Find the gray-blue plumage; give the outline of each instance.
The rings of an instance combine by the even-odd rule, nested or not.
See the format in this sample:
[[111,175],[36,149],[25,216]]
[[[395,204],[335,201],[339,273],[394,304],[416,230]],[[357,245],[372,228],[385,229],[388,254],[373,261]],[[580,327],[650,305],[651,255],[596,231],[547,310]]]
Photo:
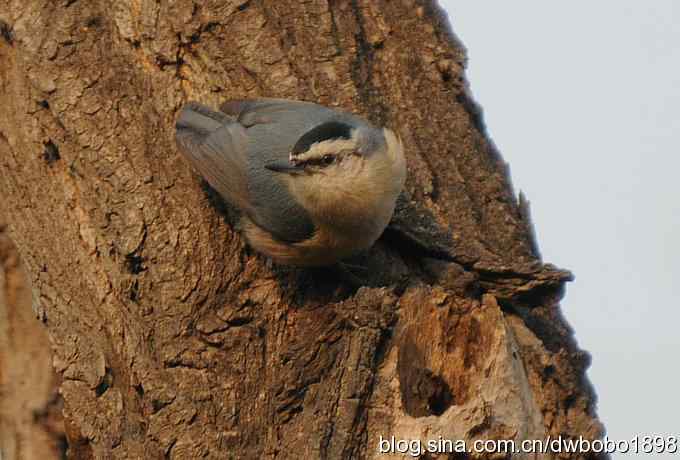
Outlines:
[[315,231],[314,225],[307,212],[294,201],[279,175],[267,169],[265,165],[289,160],[289,156],[296,143],[305,133],[326,122],[342,123],[349,127],[360,126],[361,120],[350,114],[337,111],[312,103],[279,99],[231,100],[221,106],[221,112],[216,112],[203,105],[193,102],[184,106],[176,122],[176,139],[181,152],[223,198],[239,208],[256,224],[269,232],[278,240],[291,243],[309,239]]

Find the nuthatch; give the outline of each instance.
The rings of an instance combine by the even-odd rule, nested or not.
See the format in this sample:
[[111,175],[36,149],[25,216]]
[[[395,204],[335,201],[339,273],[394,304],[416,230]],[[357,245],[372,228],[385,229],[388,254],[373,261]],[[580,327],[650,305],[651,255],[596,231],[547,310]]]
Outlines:
[[401,141],[390,129],[377,129],[360,117],[312,103],[281,99],[232,100],[223,104],[218,112],[198,103],[190,102],[183,107],[176,123],[176,141],[180,151],[219,194],[242,212],[240,226],[249,244],[256,250],[283,264],[302,266],[329,265],[373,245],[388,224],[394,211],[396,200],[404,185],[406,169]]

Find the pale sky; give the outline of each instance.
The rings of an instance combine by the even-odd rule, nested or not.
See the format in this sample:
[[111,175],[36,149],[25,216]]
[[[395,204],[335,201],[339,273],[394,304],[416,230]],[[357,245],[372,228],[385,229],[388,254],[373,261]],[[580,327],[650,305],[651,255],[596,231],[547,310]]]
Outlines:
[[[568,285],[562,307],[581,347],[594,357],[588,374],[599,396],[598,411],[611,439],[629,439],[637,435],[680,436],[680,401],[680,304],[677,283],[680,278],[680,104],[680,3],[676,0],[614,0],[555,2],[533,0],[515,1],[441,0],[456,34],[468,48],[469,64],[468,75],[475,98],[483,106],[488,130],[510,167],[515,191],[522,190],[530,200],[534,224],[544,260],[575,272],[576,280]],[[614,459],[651,458],[647,455],[613,454]],[[653,458],[679,458],[677,453]]]

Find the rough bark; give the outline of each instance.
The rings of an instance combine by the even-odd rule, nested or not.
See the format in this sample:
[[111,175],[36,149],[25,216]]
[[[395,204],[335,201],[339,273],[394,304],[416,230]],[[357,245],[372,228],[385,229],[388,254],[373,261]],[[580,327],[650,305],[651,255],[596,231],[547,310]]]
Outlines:
[[[594,413],[595,396],[585,376],[589,356],[578,349],[557,305],[570,274],[540,261],[525,203],[514,196],[505,164],[486,135],[480,110],[470,98],[464,75],[465,53],[436,6],[425,0],[204,1],[0,0],[0,17],[5,23],[0,41],[0,189],[6,198],[1,205],[36,289],[38,314],[47,325],[59,374],[71,458],[378,458],[378,437],[434,439],[543,439],[547,434],[595,439],[604,432]],[[227,98],[271,95],[309,100],[353,110],[399,131],[406,147],[409,169],[407,193],[389,230],[374,248],[354,262],[366,266],[365,286],[355,291],[331,273],[272,266],[250,251],[235,231],[230,214],[177,154],[173,141],[173,122],[180,105],[190,99],[216,105]]]
[[27,276],[21,266],[17,252],[6,233],[6,227],[0,218],[0,460],[43,460],[60,459],[65,451],[66,443],[61,416],[61,400],[57,392],[58,380],[52,368],[50,348],[46,330],[33,313],[31,306],[32,295]]

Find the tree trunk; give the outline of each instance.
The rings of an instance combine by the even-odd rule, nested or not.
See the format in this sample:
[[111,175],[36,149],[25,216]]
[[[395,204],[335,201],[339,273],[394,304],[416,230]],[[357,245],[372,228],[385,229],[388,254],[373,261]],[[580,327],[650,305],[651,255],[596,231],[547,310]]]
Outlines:
[[57,379],[51,365],[51,353],[46,330],[34,317],[31,307],[31,290],[25,273],[20,264],[18,253],[6,233],[6,228],[0,217],[0,460],[58,460],[67,447],[61,417],[61,400],[57,392]]
[[[539,260],[524,199],[515,199],[505,164],[486,135],[480,110],[470,97],[464,75],[465,53],[436,5],[426,0],[195,1],[0,0],[0,102],[0,205],[38,295],[35,307],[49,330],[56,371],[60,373],[70,458],[320,458],[402,458],[379,453],[380,439],[543,439],[549,435],[598,439],[604,431],[595,414],[595,395],[585,376],[589,355],[579,350],[557,304],[571,275]],[[245,246],[225,210],[175,150],[172,127],[179,107],[189,99],[215,105],[229,98],[256,96],[306,99],[351,110],[397,130],[404,141],[409,169],[406,194],[388,231],[373,249],[354,261],[366,267],[365,286],[357,290],[329,272],[272,266]],[[558,458],[552,455],[515,454],[512,458]],[[561,455],[565,458],[597,458],[593,455]],[[468,458],[428,455],[421,458]]]

